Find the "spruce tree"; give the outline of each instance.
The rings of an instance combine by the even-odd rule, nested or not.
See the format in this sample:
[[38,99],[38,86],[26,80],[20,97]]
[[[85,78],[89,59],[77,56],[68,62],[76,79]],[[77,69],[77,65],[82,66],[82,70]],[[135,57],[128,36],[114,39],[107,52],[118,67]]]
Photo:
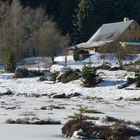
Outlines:
[[8,53],[7,60],[5,67],[5,70],[8,72],[14,72],[16,67],[15,55],[13,51],[11,51]]
[[92,34],[93,34],[92,29],[94,29],[93,24],[94,26],[93,21],[93,17],[92,19],[93,13],[93,9],[91,0],[80,0],[79,5],[78,3],[78,7],[75,11],[74,22],[73,21],[74,29],[74,39],[72,40],[75,40],[75,43],[79,43],[82,42],[87,41]]
[[82,83],[83,81],[83,86],[86,87],[91,87],[96,85],[96,79],[97,75],[96,74],[96,70],[93,66],[92,68],[90,64],[89,66],[84,66],[82,70],[82,77],[83,79]]

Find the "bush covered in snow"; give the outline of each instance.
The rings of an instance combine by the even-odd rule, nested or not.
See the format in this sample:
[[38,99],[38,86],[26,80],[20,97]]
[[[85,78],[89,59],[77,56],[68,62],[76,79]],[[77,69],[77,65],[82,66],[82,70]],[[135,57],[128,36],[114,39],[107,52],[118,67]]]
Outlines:
[[65,71],[64,72],[59,78],[59,80],[63,83],[67,83],[71,81],[76,80],[79,78],[79,75],[77,71],[70,69]]
[[54,72],[52,73],[51,73],[50,77],[51,75],[51,81],[56,81],[59,74],[59,72]]
[[43,76],[44,74],[42,71],[38,70],[29,70],[29,77],[36,76]]
[[108,118],[103,121],[104,122],[103,124],[101,120],[97,121],[101,123],[95,123],[84,120],[70,120],[64,125],[62,129],[62,133],[67,137],[70,137],[74,139],[78,138],[85,139],[95,139],[112,140],[128,140],[132,137],[135,136],[140,136],[140,126],[137,126],[137,124],[130,122],[124,122],[123,120],[119,121],[118,120],[118,119],[113,118],[113,120],[110,116],[110,118]]
[[28,77],[29,71],[24,67],[20,66],[16,68],[15,73],[16,78],[21,78]]

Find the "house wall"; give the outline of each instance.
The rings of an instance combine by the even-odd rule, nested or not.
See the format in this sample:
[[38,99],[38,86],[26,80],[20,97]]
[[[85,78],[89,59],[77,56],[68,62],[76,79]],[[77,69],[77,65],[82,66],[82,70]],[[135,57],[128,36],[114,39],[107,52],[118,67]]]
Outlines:
[[[127,45],[123,48],[125,48],[125,52],[128,54],[140,54],[140,45]],[[101,53],[112,53],[113,50],[111,49],[115,42],[111,42],[113,43],[106,44],[103,46],[101,46],[98,48],[98,52]]]
[[126,48],[126,53],[131,54],[140,54],[140,45],[128,45],[124,48]]
[[131,25],[122,33],[118,39],[120,41],[140,41],[140,27],[134,20]]

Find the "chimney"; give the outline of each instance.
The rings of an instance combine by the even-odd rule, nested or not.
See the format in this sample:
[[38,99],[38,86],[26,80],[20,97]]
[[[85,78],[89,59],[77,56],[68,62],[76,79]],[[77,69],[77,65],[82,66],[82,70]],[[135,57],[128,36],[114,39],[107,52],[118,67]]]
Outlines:
[[129,21],[129,18],[125,17],[124,19],[124,23],[126,21]]

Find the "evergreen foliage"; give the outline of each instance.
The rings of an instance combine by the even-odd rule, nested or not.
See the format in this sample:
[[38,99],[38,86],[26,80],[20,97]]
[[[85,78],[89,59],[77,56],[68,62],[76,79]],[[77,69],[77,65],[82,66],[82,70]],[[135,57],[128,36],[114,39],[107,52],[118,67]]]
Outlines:
[[[131,19],[135,19],[139,24],[140,22],[140,1],[138,0],[60,0],[20,0],[22,4],[24,7],[29,6],[33,8],[44,7],[46,11],[46,15],[50,16],[48,17],[53,17],[53,20],[56,21],[58,26],[63,33],[64,34],[70,34],[71,39],[71,43],[76,44],[80,42],[83,42],[88,40],[102,24],[106,23],[122,21],[124,17],[127,17]],[[6,0],[11,2],[13,0]],[[0,0],[3,1],[7,1],[5,0]],[[74,26],[74,31],[73,29]]]
[[92,22],[94,21],[91,20],[93,16],[93,9],[92,5],[91,0],[80,0],[79,5],[78,3],[78,8],[74,11],[77,11],[74,13],[76,13],[74,17],[74,23],[73,21],[74,29],[74,33],[75,41],[78,43],[85,41],[87,41],[91,35],[91,31],[93,26]]
[[76,47],[74,50],[73,54],[73,58],[75,61],[79,61],[80,59],[80,50]]
[[140,74],[136,79],[136,86],[139,87],[140,87]]
[[14,72],[16,68],[16,64],[15,55],[13,51],[12,51],[8,54],[7,59],[6,66],[5,67],[5,71],[10,72]]
[[76,47],[75,47],[73,55],[73,59],[76,61],[80,61],[85,59],[90,56],[88,51],[80,49]]
[[91,87],[96,85],[96,76],[97,78],[96,71],[96,70],[93,66],[92,68],[89,64],[89,66],[84,66],[82,70],[82,71],[83,85],[86,87]]
[[61,76],[60,81],[63,83],[67,83],[71,81],[76,80],[79,78],[79,74],[75,71],[71,69],[70,70],[66,70]]

